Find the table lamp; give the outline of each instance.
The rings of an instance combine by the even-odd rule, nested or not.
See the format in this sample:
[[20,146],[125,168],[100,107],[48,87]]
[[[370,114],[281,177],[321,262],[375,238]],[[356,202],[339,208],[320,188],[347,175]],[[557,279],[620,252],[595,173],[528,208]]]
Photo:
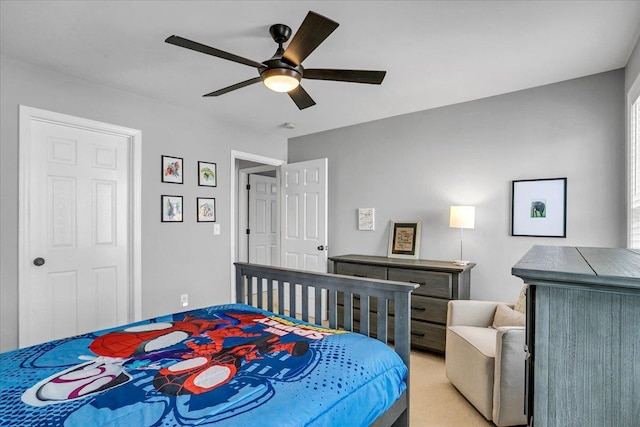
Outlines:
[[464,260],[462,255],[463,241],[463,229],[473,229],[475,222],[475,206],[450,206],[450,228],[460,228],[460,259],[454,261],[454,264],[463,266],[468,264],[469,260]]

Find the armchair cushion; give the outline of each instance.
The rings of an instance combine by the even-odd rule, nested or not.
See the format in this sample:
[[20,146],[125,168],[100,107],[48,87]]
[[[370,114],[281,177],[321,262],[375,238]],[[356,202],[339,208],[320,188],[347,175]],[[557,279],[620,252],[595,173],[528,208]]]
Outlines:
[[516,302],[513,307],[515,311],[522,312],[520,313],[526,314],[526,299],[527,289],[528,285],[524,284],[521,289],[520,293]]
[[493,322],[492,327],[496,329],[500,327],[511,326],[525,326],[525,316],[524,314],[513,309],[504,304],[498,304],[495,313]]

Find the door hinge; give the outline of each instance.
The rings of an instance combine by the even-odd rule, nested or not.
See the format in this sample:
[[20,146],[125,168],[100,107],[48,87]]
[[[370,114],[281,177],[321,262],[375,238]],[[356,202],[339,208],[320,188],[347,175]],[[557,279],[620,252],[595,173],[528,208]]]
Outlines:
[[246,234],[249,235],[250,233],[250,229],[246,229]]
[[246,186],[246,190],[250,190],[251,187],[250,184],[247,184]]

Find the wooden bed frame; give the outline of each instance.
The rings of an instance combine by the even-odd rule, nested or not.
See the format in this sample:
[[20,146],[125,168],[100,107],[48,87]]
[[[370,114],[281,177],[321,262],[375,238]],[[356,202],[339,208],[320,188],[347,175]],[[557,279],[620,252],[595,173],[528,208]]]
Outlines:
[[[236,262],[236,301],[280,314],[286,314],[321,326],[322,316],[310,317],[309,297],[312,292],[315,298],[314,313],[322,313],[322,295],[326,295],[328,318],[328,327],[337,329],[339,324],[344,326],[344,330],[353,331],[354,294],[360,297],[360,333],[371,337],[369,324],[374,315],[377,319],[376,339],[389,344],[388,333],[389,303],[394,302],[394,349],[410,369],[410,304],[411,292],[420,285],[408,283],[313,272],[246,263]],[[408,427],[410,422],[409,371],[406,383],[407,389],[395,403],[371,425],[375,426],[403,426]],[[338,319],[338,294],[342,294],[344,302],[344,319]],[[371,313],[369,297],[377,297],[376,311]],[[288,312],[285,313],[285,294],[288,294]],[[297,307],[296,295],[300,296],[301,307]],[[264,299],[266,293],[266,305]]]

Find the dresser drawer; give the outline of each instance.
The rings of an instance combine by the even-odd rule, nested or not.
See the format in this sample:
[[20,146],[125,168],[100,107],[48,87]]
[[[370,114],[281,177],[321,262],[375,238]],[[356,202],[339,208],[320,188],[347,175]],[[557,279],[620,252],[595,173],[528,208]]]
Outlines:
[[448,300],[441,299],[421,296],[419,295],[413,295],[411,301],[411,319],[437,323],[444,325],[446,324]]
[[386,275],[387,268],[385,267],[371,265],[361,264],[356,264],[337,262],[335,266],[336,274],[349,275],[351,276],[364,277],[383,280],[387,278]]
[[[414,295],[411,300],[411,318],[417,320],[432,322],[442,324],[446,324],[447,310],[447,306],[448,300]],[[371,313],[376,313],[378,308],[376,297],[369,297],[369,309]],[[353,295],[353,309],[359,313],[361,302],[359,295]],[[337,303],[340,307],[344,306],[344,294],[339,292],[337,298]],[[388,314],[393,316],[395,312],[393,301],[389,301]]]
[[421,286],[413,291],[413,295],[419,295],[451,299],[452,297],[452,274],[448,273],[427,271],[413,270],[394,268],[388,268],[388,280],[417,283]]
[[[446,326],[421,321],[411,320],[411,342],[412,346],[419,347],[425,349],[442,353],[445,351]],[[388,316],[387,340],[393,343],[394,339],[395,320],[394,316]],[[372,315],[370,319],[370,336],[377,337],[377,319]],[[354,332],[360,332],[360,324],[359,320],[354,320],[353,325]],[[338,307],[338,312],[340,321],[339,323],[342,327],[342,318],[343,314],[342,307]],[[355,319],[359,319],[360,310],[354,310],[354,315]]]
[[411,340],[412,346],[420,347],[426,349],[433,350],[439,352],[445,352],[446,326],[423,322],[413,321],[411,323]]

